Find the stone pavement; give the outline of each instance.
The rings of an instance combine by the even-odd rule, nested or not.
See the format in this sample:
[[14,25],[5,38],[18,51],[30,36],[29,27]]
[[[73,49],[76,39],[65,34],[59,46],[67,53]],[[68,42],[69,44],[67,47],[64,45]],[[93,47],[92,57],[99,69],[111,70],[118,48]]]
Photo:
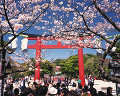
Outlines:
[[[112,91],[113,96],[117,96],[116,93],[116,83],[114,83],[106,81],[99,80],[95,80],[94,82],[94,86],[92,87],[96,88],[97,92],[99,91],[103,91],[103,92],[107,93],[107,87],[112,87],[113,88]],[[86,85],[88,84],[87,78],[85,81]],[[73,86],[69,86],[68,88],[72,87]],[[77,82],[78,81],[74,82],[77,83]]]
[[[112,88],[112,93],[114,96],[118,96],[116,94],[116,83],[106,81],[100,80],[95,80],[94,83],[94,88],[96,88],[97,92],[100,91],[102,91],[106,93],[107,91],[107,87],[112,87],[113,89]],[[85,80],[85,81],[87,85],[87,80]]]

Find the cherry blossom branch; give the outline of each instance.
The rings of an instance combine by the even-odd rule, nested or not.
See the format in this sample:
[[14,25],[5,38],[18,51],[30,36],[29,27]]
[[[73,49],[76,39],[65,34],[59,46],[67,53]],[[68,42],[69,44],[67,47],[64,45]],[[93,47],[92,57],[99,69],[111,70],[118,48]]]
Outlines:
[[[4,45],[3,36],[3,35],[1,34],[1,43],[2,49]],[[0,26],[0,33],[3,33],[2,32],[2,30]]]
[[[72,6],[80,16],[82,16],[84,23],[87,29],[86,31],[89,31],[100,37],[106,41],[106,42],[111,43],[111,41],[110,41],[106,38],[103,36],[99,34],[96,34],[98,33],[91,30],[90,29],[87,24],[84,17],[84,13],[83,15],[81,14],[80,13],[74,6]],[[91,6],[86,7],[89,8]],[[91,3],[91,5],[92,5],[92,4]]]
[[5,33],[2,33],[3,36],[9,32],[10,30],[6,31],[7,32],[3,31]]
[[[19,13],[16,13],[13,17],[9,18],[9,20],[13,18],[19,14],[21,14],[26,8],[27,7],[23,7],[23,11],[22,9]],[[28,6],[30,4],[32,3],[30,3],[25,6]]]
[[95,6],[95,8],[99,11],[97,12],[101,12],[99,13],[112,24],[120,33],[120,28],[112,21],[113,20],[109,18],[97,5],[96,0],[93,0],[93,2]]
[[65,25],[70,28],[73,28],[71,27],[66,23],[62,20],[60,18],[58,14],[57,15],[59,20]]
[[100,34],[98,34],[98,33],[91,30],[88,26],[83,15],[82,16],[83,20],[88,31],[89,31],[93,33],[106,41],[106,42],[111,43],[112,43],[112,42]]
[[120,38],[120,36],[116,36],[112,44],[110,44],[110,46],[108,48],[104,53],[102,59],[105,59],[107,55],[114,46],[116,43]]
[[0,14],[5,16],[6,15],[0,12]]
[[5,0],[4,1],[3,6],[5,14],[6,19],[13,33],[14,36],[14,30],[11,24],[10,23],[9,19],[8,18],[5,6]]
[[7,75],[19,72],[24,72],[28,70],[16,70],[18,71],[13,71],[8,73],[2,74],[0,77],[0,79],[5,78]]
[[[19,72],[25,72],[29,70],[26,69],[24,70],[18,70],[7,73],[2,74],[0,77],[0,79],[1,79],[7,76],[7,75]],[[34,69],[38,67],[38,66],[42,66],[40,64],[36,66],[35,65]]]
[[[76,11],[80,16],[82,16],[84,23],[87,29],[85,29],[83,30],[89,31],[93,33],[106,41],[106,42],[111,43],[112,43],[112,42],[100,34],[97,34],[97,32],[92,31],[88,26],[85,20],[84,15],[85,11],[89,9],[88,8],[92,5],[94,4],[92,2],[86,9],[83,13],[82,15],[75,7],[70,4]],[[77,29],[79,29],[78,27]],[[85,33],[87,33],[86,31]]]
[[7,7],[9,7],[9,5],[10,5],[15,1],[20,1],[18,0],[12,0],[12,1],[8,3]]
[[48,6],[40,15],[37,16],[37,17],[28,28],[24,30],[17,35],[19,35],[23,33],[29,29],[30,27],[31,29],[31,27],[40,16],[48,9],[49,5]]

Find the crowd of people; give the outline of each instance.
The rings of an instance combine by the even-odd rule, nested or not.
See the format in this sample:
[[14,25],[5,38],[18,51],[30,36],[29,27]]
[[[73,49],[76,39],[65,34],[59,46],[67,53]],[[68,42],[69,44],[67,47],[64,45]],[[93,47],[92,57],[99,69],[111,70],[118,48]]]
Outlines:
[[39,81],[38,79],[34,80],[34,78],[30,76],[27,78],[21,78],[17,79],[17,77],[15,80],[11,80],[8,78],[7,78],[5,87],[4,96],[114,96],[110,93],[112,93],[112,88],[110,87],[107,88],[107,93],[105,93],[101,91],[97,92],[97,91],[94,87],[94,83],[92,81],[87,84],[84,86],[81,85],[81,81],[79,78],[76,83],[75,81],[77,81],[73,78],[69,79],[71,78],[65,78],[62,82],[61,78],[58,77],[56,83],[54,83],[51,77],[47,78],[41,78]]

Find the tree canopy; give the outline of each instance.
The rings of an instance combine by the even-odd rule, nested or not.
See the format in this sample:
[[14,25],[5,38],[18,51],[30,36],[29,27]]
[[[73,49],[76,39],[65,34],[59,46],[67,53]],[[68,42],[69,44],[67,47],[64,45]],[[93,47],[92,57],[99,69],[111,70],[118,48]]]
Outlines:
[[[77,55],[73,55],[63,60],[60,60],[62,61],[57,64],[60,66],[61,66],[61,70],[62,74],[66,74],[68,76],[74,77],[78,77],[79,75],[79,71],[78,60],[78,56]],[[91,54],[85,54],[83,55],[84,61],[84,66],[85,74],[88,75],[86,74],[91,75],[89,74],[99,76],[99,70],[100,58],[95,55]],[[108,74],[110,71],[110,69],[108,69],[109,59],[104,63],[104,68]],[[56,61],[59,59],[54,60]]]

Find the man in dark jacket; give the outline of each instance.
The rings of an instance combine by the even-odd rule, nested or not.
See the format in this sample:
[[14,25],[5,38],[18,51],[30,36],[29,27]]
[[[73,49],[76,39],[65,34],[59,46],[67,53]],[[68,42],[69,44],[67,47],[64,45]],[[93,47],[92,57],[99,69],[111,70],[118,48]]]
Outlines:
[[93,87],[94,83],[92,82],[91,81],[89,90],[91,95],[93,96],[97,96],[97,92],[95,88]]
[[59,76],[58,78],[58,83],[62,84],[61,83],[61,80]]

